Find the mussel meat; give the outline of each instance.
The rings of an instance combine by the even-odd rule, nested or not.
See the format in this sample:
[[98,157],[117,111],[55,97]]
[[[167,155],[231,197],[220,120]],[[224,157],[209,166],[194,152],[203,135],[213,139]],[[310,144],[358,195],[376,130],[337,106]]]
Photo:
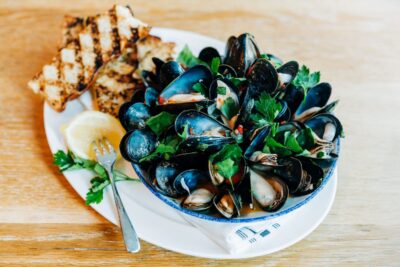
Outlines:
[[214,197],[213,202],[214,206],[220,214],[227,218],[231,218],[236,216],[240,216],[240,211],[242,208],[242,201],[240,195],[235,192],[230,190],[226,190],[218,194]]

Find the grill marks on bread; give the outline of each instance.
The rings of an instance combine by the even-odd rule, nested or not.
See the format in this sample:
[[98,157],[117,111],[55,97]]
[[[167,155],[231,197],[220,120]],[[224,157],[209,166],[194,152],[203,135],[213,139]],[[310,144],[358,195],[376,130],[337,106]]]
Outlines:
[[76,17],[67,16],[64,21],[61,48],[50,64],[44,66],[41,72],[34,77],[28,84],[33,91],[43,96],[54,110],[61,111],[65,109],[66,102],[79,96],[88,86],[92,81],[97,70],[104,64],[109,61],[115,56],[120,54],[125,48],[133,46],[138,39],[147,36],[150,30],[148,26],[137,19],[133,17],[132,11],[127,7],[116,5],[112,9],[105,13],[90,17],[85,19]]

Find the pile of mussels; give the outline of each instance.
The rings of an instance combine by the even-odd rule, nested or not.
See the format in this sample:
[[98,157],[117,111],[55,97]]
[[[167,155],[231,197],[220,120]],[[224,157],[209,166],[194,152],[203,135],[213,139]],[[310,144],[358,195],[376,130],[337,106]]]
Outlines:
[[261,209],[270,212],[278,211],[284,204],[288,197],[308,194],[317,188],[337,159],[342,126],[338,119],[331,113],[337,101],[328,104],[332,87],[327,83],[319,83],[309,88],[297,85],[293,81],[300,71],[296,60],[283,64],[280,59],[270,54],[261,54],[252,35],[246,33],[236,37],[230,37],[227,43],[225,55],[221,56],[215,48],[206,47],[186,65],[176,61],[165,62],[153,57],[157,72],[141,72],[146,89],[136,91],[131,101],[121,106],[119,118],[127,133],[120,143],[120,151],[124,158],[141,167],[147,174],[149,184],[163,194],[180,201],[182,207],[198,212],[206,212],[216,216],[222,215],[227,218],[243,215],[244,211]]

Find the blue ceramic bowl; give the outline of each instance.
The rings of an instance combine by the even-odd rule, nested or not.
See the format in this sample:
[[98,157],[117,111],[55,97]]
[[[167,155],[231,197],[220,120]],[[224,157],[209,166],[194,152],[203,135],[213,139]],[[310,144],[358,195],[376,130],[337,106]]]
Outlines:
[[[168,205],[180,212],[205,220],[224,223],[245,223],[263,221],[285,215],[296,210],[310,202],[327,184],[332,177],[336,167],[337,159],[336,159],[328,170],[320,185],[316,190],[305,196],[290,196],[282,208],[275,212],[255,212],[245,216],[233,218],[216,217],[210,214],[197,212],[183,208],[177,200],[162,194],[153,187],[146,172],[137,164],[132,164],[132,166],[143,183],[155,196]],[[340,140],[338,137],[337,146],[337,151],[340,152]]]

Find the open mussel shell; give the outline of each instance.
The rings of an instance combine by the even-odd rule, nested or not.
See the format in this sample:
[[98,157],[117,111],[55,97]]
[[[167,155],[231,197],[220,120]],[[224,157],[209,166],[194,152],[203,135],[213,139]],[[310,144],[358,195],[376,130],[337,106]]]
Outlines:
[[230,128],[234,129],[240,108],[240,104],[239,93],[237,89],[229,80],[222,78],[216,78],[212,83],[209,90],[209,98],[214,101],[216,109],[220,112],[222,121]]
[[253,198],[259,205],[263,210],[270,212],[276,211],[282,207],[286,201],[289,193],[288,186],[279,178],[275,176],[258,173],[252,170],[250,173],[251,189]]
[[322,139],[327,141],[331,141],[331,142],[337,139],[337,138],[341,133],[343,128],[340,121],[332,114],[326,113],[322,114],[319,114],[305,121],[304,124],[312,129],[314,133],[316,133],[318,137]]
[[293,157],[288,157],[279,159],[279,164],[283,166],[275,169],[275,173],[285,181],[289,188],[290,193],[296,195],[302,195],[307,194],[315,190],[320,181],[323,177],[323,172],[322,168],[315,164],[311,163],[311,161],[305,160],[301,161],[300,159]]
[[158,78],[160,82],[162,87],[164,87],[168,85],[169,84],[183,73],[184,73],[184,70],[178,62],[174,61],[169,61],[167,62],[166,62],[161,66],[159,71]]
[[278,165],[278,158],[277,154],[273,154],[267,153],[262,152],[264,145],[264,140],[268,135],[271,129],[270,126],[265,126],[257,131],[256,135],[253,138],[250,144],[246,150],[244,154],[244,158],[246,159],[248,166],[257,171],[265,173],[269,173],[273,171]]
[[157,136],[150,130],[146,128],[142,129],[139,129],[128,132],[122,139],[120,143],[120,151],[122,156],[127,160],[134,163],[139,163],[141,159],[151,154],[155,149],[157,145]]
[[328,83],[320,83],[308,90],[308,92],[305,99],[295,112],[293,120],[303,121],[311,117],[321,110],[327,103],[330,97],[332,89],[331,85]]
[[214,206],[220,214],[227,218],[231,218],[233,217],[240,216],[240,211],[242,208],[242,200],[240,195],[233,191],[229,190],[226,190],[222,191],[214,197],[213,202]]
[[221,59],[221,57],[219,53],[215,48],[211,47],[204,47],[200,52],[198,58],[209,65],[210,65],[212,61],[214,58],[218,58]]
[[294,61],[290,61],[280,66],[277,70],[278,74],[280,83],[280,89],[283,89],[287,87],[287,85],[291,83],[296,76],[298,72],[299,68],[299,66],[298,62]]
[[196,169],[189,169],[178,174],[175,179],[173,185],[178,194],[185,195],[191,194],[194,190],[201,187],[207,185],[205,184],[210,183],[210,179],[208,175],[208,174],[203,171]]
[[145,89],[139,89],[134,91],[130,102],[135,103],[140,102],[144,102],[145,100]]
[[236,71],[232,66],[225,64],[220,64],[218,68],[218,73],[225,77],[237,77],[237,75]]
[[236,38],[232,36],[228,39],[225,56],[224,63],[233,67],[237,73],[238,77],[243,77],[248,69],[253,63],[256,59],[260,57],[260,53],[258,47],[255,42],[254,38],[250,33],[245,33]]
[[159,191],[165,195],[172,197],[180,196],[174,186],[174,182],[176,177],[181,171],[178,164],[176,162],[168,161],[162,161],[157,164],[154,170],[149,173],[153,178],[153,186]]
[[235,187],[239,184],[240,184],[246,175],[248,171],[248,167],[243,157],[240,162],[239,168],[238,172],[231,177],[231,179],[227,179],[220,174],[217,170],[216,167],[210,159],[208,162],[208,168],[211,181],[215,186],[223,186],[229,188]]
[[123,104],[120,108],[118,116],[120,121],[122,125],[127,131],[137,129],[142,129],[146,127],[146,120],[151,117],[151,112],[149,106],[143,103],[139,102],[135,103],[131,102],[128,102]]
[[187,110],[180,113],[175,120],[175,131],[180,134],[187,130],[186,135],[187,135],[186,140],[182,141],[182,146],[186,146],[195,150],[199,149],[203,151],[215,151],[221,149],[223,145],[233,143],[235,139],[231,135],[231,130],[225,125],[204,113],[196,110]]
[[158,106],[163,109],[173,112],[178,112],[192,107],[193,109],[196,105],[194,104],[200,105],[200,102],[208,102],[207,97],[198,92],[193,89],[193,86],[198,83],[202,83],[206,88],[209,88],[213,76],[209,68],[203,65],[198,65],[191,68],[183,73],[169,84],[160,94],[158,100]]
[[289,108],[287,103],[285,101],[281,100],[279,100],[280,105],[281,103],[282,108],[281,110],[276,117],[274,121],[277,122],[285,122],[290,120],[291,118],[291,112]]
[[147,87],[144,94],[144,100],[145,104],[149,106],[150,107],[154,107],[157,103],[159,92],[158,90],[152,87]]
[[182,202],[182,207],[195,211],[202,211],[207,210],[211,208],[213,204],[213,199],[215,195],[215,193],[207,188],[200,188],[196,189],[187,196]]

